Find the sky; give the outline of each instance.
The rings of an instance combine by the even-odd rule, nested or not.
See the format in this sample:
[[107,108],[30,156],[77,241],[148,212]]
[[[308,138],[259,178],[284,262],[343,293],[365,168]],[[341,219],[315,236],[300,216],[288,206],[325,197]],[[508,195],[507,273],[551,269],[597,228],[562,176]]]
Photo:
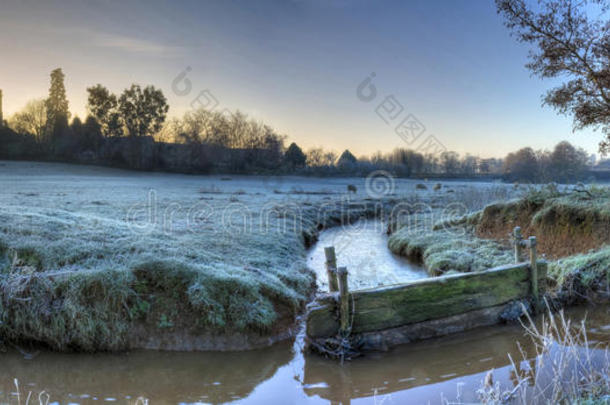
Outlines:
[[[526,68],[528,45],[517,43],[505,28],[492,0],[397,1],[385,0],[168,1],[150,0],[142,1],[2,0],[0,7],[0,76],[5,118],[21,109],[30,100],[47,96],[50,70],[61,66],[66,76],[66,87],[72,113],[84,118],[86,114],[86,88],[100,82],[117,94],[133,83],[162,88],[170,105],[170,116],[179,116],[197,106],[221,111],[238,109],[274,128],[305,149],[318,146],[342,152],[346,148],[358,156],[403,147],[421,150],[430,138],[446,149],[488,157],[500,157],[523,146],[549,150],[558,142],[566,139],[594,154],[602,134],[588,130],[572,132],[572,120],[541,104],[543,94],[558,83],[533,77]],[[395,130],[403,122],[415,125],[402,137]]]

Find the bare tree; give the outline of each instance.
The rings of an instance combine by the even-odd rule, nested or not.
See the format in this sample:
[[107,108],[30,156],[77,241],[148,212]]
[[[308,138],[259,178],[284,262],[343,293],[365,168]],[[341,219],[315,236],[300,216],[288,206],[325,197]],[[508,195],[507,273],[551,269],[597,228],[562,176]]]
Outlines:
[[44,141],[47,121],[47,109],[45,100],[41,99],[29,101],[24,108],[19,112],[13,115],[13,117],[9,120],[9,124],[16,132],[32,134],[38,143]]
[[455,152],[451,152],[447,151],[442,153],[440,157],[443,171],[446,174],[455,174],[459,172],[460,163],[459,159],[459,155]]
[[324,150],[320,147],[315,147],[309,149],[306,154],[307,156],[307,165],[311,167],[318,167],[323,166],[325,162],[324,155]]
[[560,113],[573,116],[575,130],[589,127],[602,130],[604,138],[599,145],[599,149],[602,154],[610,153],[610,24],[606,15],[609,6],[606,0],[540,0],[536,9],[528,5],[525,0],[496,0],[497,11],[505,18],[505,24],[520,41],[534,45],[529,56],[530,60],[526,67],[541,78],[556,78],[561,77],[567,79],[563,84],[548,91],[544,99],[544,103],[553,107]]

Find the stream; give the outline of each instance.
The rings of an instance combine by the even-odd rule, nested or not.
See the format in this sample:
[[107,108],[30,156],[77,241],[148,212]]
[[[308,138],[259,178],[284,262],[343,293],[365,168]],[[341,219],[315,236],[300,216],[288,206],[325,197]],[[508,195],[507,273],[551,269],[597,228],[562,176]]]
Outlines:
[[328,277],[326,273],[324,247],[335,246],[338,267],[346,266],[348,270],[348,283],[350,290],[361,289],[408,282],[428,277],[424,268],[390,252],[387,246],[387,226],[384,222],[375,220],[357,221],[351,225],[335,227],[322,232],[319,236],[318,241],[310,250],[308,256],[308,267],[316,272],[318,287],[320,291],[328,291]]
[[[521,344],[526,353],[533,352],[532,344],[520,325],[512,324],[478,329],[458,334],[397,347],[385,353],[372,353],[343,365],[317,356],[302,353],[303,337],[260,350],[227,353],[213,352],[195,353],[140,351],[117,354],[69,354],[44,351],[26,355],[14,349],[0,355],[0,403],[18,404],[18,394],[23,405],[29,392],[37,405],[40,394],[52,404],[87,404],[104,402],[126,404],[184,404],[233,402],[247,404],[360,404],[442,404],[443,400],[473,402],[477,399],[475,392],[489,370],[494,369],[494,379],[508,389],[515,381],[511,371],[509,354],[518,362],[522,357],[516,342]],[[318,243],[309,252],[308,263],[317,271],[320,289],[325,289],[324,246],[336,246],[338,264],[347,266],[350,271],[350,288],[360,288],[419,279],[427,276],[423,269],[389,253],[381,222],[368,221],[353,226],[322,232]],[[610,309],[601,306],[572,308],[565,312],[576,323],[586,316],[589,341],[610,343]],[[532,363],[524,360],[523,366]]]

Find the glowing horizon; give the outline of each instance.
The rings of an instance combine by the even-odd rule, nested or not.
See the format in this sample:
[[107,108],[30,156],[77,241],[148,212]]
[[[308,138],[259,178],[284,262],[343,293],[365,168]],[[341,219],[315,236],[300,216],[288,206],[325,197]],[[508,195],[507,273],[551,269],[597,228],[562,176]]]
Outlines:
[[[61,9],[53,4],[28,5],[14,0],[0,5],[0,50],[4,62],[0,66],[0,87],[3,91],[4,118],[10,117],[32,99],[47,97],[50,70],[60,66],[66,75],[66,86],[72,114],[85,118],[86,87],[101,83],[117,94],[133,83],[150,84],[162,89],[170,105],[170,116],[181,116],[203,90],[217,101],[216,109],[238,109],[274,127],[304,149],[317,146],[338,151],[348,149],[358,156],[405,146],[416,150],[394,131],[399,121],[411,114],[449,150],[496,158],[527,145],[537,149],[549,149],[564,139],[595,154],[601,134],[589,130],[572,133],[571,120],[540,104],[541,95],[555,83],[532,78],[524,67],[528,48],[513,41],[491,2],[445,2],[433,5],[423,1],[410,2],[330,1],[305,0],[256,2],[186,2],[173,6],[160,1],[119,3],[102,2],[82,3],[70,0]],[[373,72],[377,98],[369,103],[357,97],[357,86]],[[378,109],[382,101],[393,95],[395,111],[401,110],[395,121],[387,124]],[[188,93],[175,90],[175,79],[184,71],[192,87]]]

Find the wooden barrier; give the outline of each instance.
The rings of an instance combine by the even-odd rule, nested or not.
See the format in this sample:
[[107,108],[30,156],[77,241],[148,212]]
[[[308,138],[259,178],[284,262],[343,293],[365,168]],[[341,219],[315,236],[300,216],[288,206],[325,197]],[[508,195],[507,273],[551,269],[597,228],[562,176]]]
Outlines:
[[340,267],[337,272],[337,276],[339,285],[340,309],[340,326],[339,330],[342,335],[345,336],[350,333],[350,321],[349,300],[350,302],[348,284],[347,280],[348,272],[346,267]]
[[330,246],[331,247],[325,247],[324,252],[325,250],[326,264],[325,262],[326,267],[329,286],[329,291],[334,292],[338,291],[337,277],[336,272],[337,274],[337,267],[336,256],[334,247]]
[[[531,295],[531,275],[529,262],[500,267],[482,272],[444,276],[421,280],[406,284],[355,291],[348,295],[353,308],[351,332],[355,334],[381,331],[438,319],[446,318],[478,310],[501,306],[511,301],[527,298]],[[336,314],[340,313],[335,296],[331,294],[316,299],[310,306],[307,321],[307,336],[312,339],[336,336],[340,329],[340,323]],[[539,286],[543,286],[546,275],[546,261],[537,261]]]
[[521,229],[520,227],[515,227],[513,233],[513,237],[515,253],[515,258],[514,262],[516,263],[520,263],[521,261],[521,249],[523,245],[523,238],[522,234]]
[[534,312],[539,312],[541,305],[539,295],[538,281],[537,250],[537,240],[535,236],[531,236],[526,240],[523,239],[520,227],[515,227],[513,233],[513,241],[515,252],[515,263],[521,263],[521,254],[523,246],[530,249],[530,258],[529,258],[531,277],[530,275],[533,306]]
[[[347,286],[347,269],[343,267],[336,270],[336,255],[333,247],[325,248],[330,294],[318,296],[309,306],[306,328],[307,339],[314,342],[338,336],[358,335],[361,341],[370,348],[383,348],[387,346],[430,337],[444,335],[480,326],[498,323],[505,315],[506,311],[519,312],[520,308],[508,307],[510,303],[523,300],[532,301],[534,312],[540,309],[540,298],[546,287],[547,262],[538,260],[536,237],[532,236],[525,241],[518,226],[513,233],[516,264],[503,266],[480,272],[451,275],[420,280],[410,283],[349,292]],[[522,248],[530,248],[529,262],[521,262]]]

